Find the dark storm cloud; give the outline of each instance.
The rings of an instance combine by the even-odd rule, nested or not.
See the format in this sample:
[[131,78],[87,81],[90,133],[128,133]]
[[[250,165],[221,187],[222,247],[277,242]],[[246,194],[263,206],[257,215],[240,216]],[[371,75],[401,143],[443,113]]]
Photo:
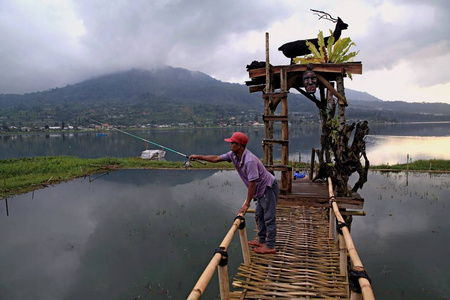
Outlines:
[[[1,56],[2,73],[0,77],[0,93],[28,92],[60,86],[105,73],[138,67],[151,68],[173,63],[181,64],[187,61],[186,66],[193,67],[193,62],[204,60],[207,57],[213,57],[217,49],[230,43],[230,38],[234,33],[238,36],[252,30],[265,30],[283,14],[283,6],[275,3],[260,3],[256,5],[250,1],[150,1],[146,0],[126,1],[92,1],[31,3],[27,1],[7,1],[0,5],[0,37],[6,47],[2,47]],[[223,57],[223,65],[227,58]]]
[[[97,2],[87,1],[77,5],[78,15],[82,17],[87,33],[82,39],[83,45],[89,50],[97,65],[101,65],[101,69],[111,69],[137,67],[149,68],[164,65],[176,65],[210,73],[216,67],[225,66],[230,57],[223,57],[222,61],[211,61],[218,51],[232,43],[231,38],[234,34],[238,37],[252,30],[265,30],[280,17],[279,13],[283,8],[279,5],[276,13],[274,4],[262,4],[255,6],[253,2],[245,1],[150,1],[139,0],[127,3],[120,1],[104,1],[102,6]],[[216,66],[201,67],[206,61]]]
[[[64,86],[107,73],[135,68],[150,69],[164,65],[168,65],[203,72],[223,81],[243,82],[248,78],[245,66],[253,60],[265,60],[264,33],[270,32],[271,62],[275,64],[284,64],[289,62],[276,48],[287,41],[312,37],[320,26],[327,28],[326,23],[317,21],[309,9],[314,8],[330,12],[333,16],[338,15],[350,24],[344,35],[352,38],[360,52],[356,59],[364,63],[364,75],[367,82],[380,81],[380,71],[407,73],[403,81],[405,89],[431,86],[450,82],[450,46],[448,33],[450,2],[446,1],[403,0],[381,1],[363,1],[343,0],[338,2],[318,1],[310,6],[303,1],[288,0],[284,1],[242,0],[219,1],[141,0],[128,1],[124,0],[48,0],[44,1],[2,0],[0,4],[0,37],[2,44],[0,51],[0,93],[24,93]],[[367,84],[363,89],[370,91],[372,84]],[[387,82],[372,82],[384,86]]]

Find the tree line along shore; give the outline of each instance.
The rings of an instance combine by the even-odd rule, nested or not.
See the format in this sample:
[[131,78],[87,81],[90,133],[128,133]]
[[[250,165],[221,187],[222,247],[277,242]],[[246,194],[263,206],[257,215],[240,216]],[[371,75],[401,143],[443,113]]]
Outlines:
[[[29,192],[73,179],[122,169],[173,169],[177,170],[198,169],[234,169],[231,163],[223,162],[215,164],[202,164],[198,162],[190,162],[190,166],[186,166],[185,162],[146,160],[139,157],[121,158],[116,158],[110,157],[89,159],[69,156],[46,156],[44,157],[35,157],[8,159],[0,160],[0,173],[1,185],[0,198],[6,199],[6,198]],[[418,172],[427,172],[446,173],[450,172],[450,160],[433,159],[431,160],[419,160],[406,164],[389,165],[385,164],[370,167],[371,170],[385,172],[401,172],[405,171]],[[309,171],[310,163],[306,162],[302,163],[295,161],[294,170],[305,170]]]

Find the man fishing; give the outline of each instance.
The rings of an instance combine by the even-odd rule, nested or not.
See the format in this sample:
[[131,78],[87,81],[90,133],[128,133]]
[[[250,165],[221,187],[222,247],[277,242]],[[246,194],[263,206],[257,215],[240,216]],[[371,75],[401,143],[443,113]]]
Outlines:
[[256,200],[256,204],[255,215],[258,226],[258,238],[249,242],[249,245],[255,246],[254,251],[261,254],[271,254],[276,253],[275,245],[276,235],[276,207],[278,199],[279,190],[277,181],[274,175],[267,171],[261,161],[251,152],[246,147],[249,139],[243,132],[236,132],[229,138],[224,140],[230,143],[230,151],[219,156],[215,155],[191,155],[189,160],[201,160],[215,163],[223,161],[232,162],[241,178],[248,189],[246,201],[237,213],[239,215],[244,215],[249,208],[252,199]]

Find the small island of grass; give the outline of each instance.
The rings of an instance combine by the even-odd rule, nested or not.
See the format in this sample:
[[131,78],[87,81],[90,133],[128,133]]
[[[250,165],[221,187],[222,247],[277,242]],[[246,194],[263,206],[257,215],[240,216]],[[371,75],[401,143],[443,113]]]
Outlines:
[[[48,157],[35,157],[0,160],[0,198],[5,198],[21,194],[62,182],[68,181],[72,179],[122,169],[134,169],[138,168],[145,169],[191,169],[183,162],[144,160],[138,157],[124,158],[113,158],[111,157],[91,159],[68,156],[50,156]],[[409,171],[434,172],[450,172],[450,160],[418,160],[407,165],[405,164],[371,166],[371,170],[392,172]],[[233,169],[233,164],[225,162],[213,164],[202,164],[198,162],[191,162],[193,169]],[[295,168],[303,170],[309,168],[309,163],[296,163]]]

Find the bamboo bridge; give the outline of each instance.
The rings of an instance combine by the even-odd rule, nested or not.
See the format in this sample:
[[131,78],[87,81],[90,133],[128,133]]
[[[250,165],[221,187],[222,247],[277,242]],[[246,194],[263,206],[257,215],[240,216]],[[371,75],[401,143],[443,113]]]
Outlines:
[[[347,209],[362,209],[364,200],[356,198],[335,198],[330,178],[327,183],[315,183],[308,179],[293,180],[291,195],[281,195],[277,208],[277,231],[276,254],[256,254],[249,248],[244,218],[236,218],[232,226],[187,299],[200,299],[217,268],[218,273],[221,299],[340,299],[374,299],[372,288],[364,267],[357,253],[350,234],[350,225],[342,216],[363,215],[363,211]],[[226,251],[234,235],[239,230],[243,261],[233,278],[232,285],[234,290],[230,289],[229,277],[226,263],[228,259]]]
[[[250,92],[262,91],[265,108],[263,116],[265,127],[265,137],[262,142],[264,158],[263,163],[269,171],[281,173],[280,195],[277,207],[277,229],[276,254],[257,254],[249,248],[244,216],[238,216],[188,297],[189,300],[200,299],[217,268],[221,299],[353,299],[374,299],[370,280],[358,255],[350,233],[352,215],[364,215],[362,209],[364,200],[359,197],[335,197],[331,178],[324,182],[313,182],[312,177],[315,167],[315,148],[312,152],[309,178],[293,180],[293,164],[289,160],[289,135],[288,92],[293,87],[313,101],[318,102],[315,98],[302,90],[303,86],[302,76],[307,70],[314,71],[320,83],[321,99],[330,102],[336,97],[340,109],[345,113],[346,102],[343,84],[345,73],[362,74],[362,63],[290,65],[284,66],[271,66],[269,62],[269,40],[266,32],[266,61],[249,70],[251,81],[247,82]],[[233,277],[231,290],[227,266],[228,256],[226,251],[236,231],[239,231],[243,262]],[[281,164],[275,164],[273,159],[274,147],[281,147]],[[281,137],[275,138],[273,127],[275,122],[281,123]],[[334,81],[337,85],[337,90],[334,89]],[[282,109],[276,110],[279,103]],[[325,99],[325,88],[328,94]]]

